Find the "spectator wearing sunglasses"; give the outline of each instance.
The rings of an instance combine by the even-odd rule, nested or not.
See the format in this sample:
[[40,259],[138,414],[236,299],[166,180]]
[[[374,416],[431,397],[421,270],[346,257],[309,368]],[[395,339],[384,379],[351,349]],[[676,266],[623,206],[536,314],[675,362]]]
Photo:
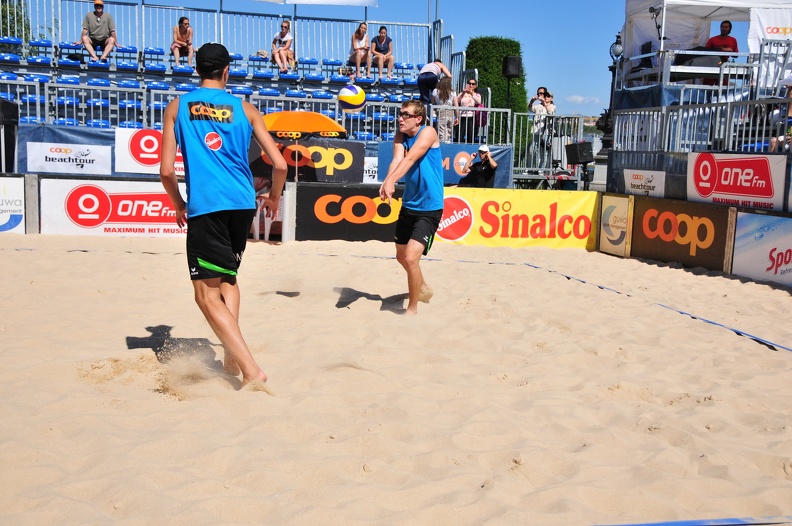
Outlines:
[[544,97],[548,91],[546,87],[539,87],[537,90],[536,95],[531,98],[529,102],[529,109],[533,112],[535,112],[534,105],[537,104],[542,104]]
[[284,20],[281,24],[281,31],[277,32],[274,37],[272,43],[272,53],[271,60],[277,64],[281,73],[288,73],[290,65],[294,63],[294,52],[292,48],[293,41],[293,37],[290,31],[290,20]]
[[[455,128],[455,142],[465,142],[472,143],[478,131],[476,124],[475,110],[462,110],[460,113],[459,126]],[[478,85],[476,79],[469,79],[466,83],[465,87],[457,98],[458,106],[462,107],[473,108],[481,105],[481,96],[478,91]]]

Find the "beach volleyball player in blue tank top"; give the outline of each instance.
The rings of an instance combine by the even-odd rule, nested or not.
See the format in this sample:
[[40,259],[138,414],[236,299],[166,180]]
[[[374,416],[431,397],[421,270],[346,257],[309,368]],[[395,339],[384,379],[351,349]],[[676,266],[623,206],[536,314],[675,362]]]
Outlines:
[[[240,302],[237,275],[256,208],[256,198],[248,157],[250,142],[253,136],[273,163],[273,182],[271,192],[264,204],[270,215],[276,214],[286,175],[286,163],[268,132],[260,114],[255,107],[225,91],[231,59],[226,48],[220,44],[210,43],[201,47],[196,54],[197,71],[201,78],[201,88],[172,100],[164,112],[160,178],[175,210],[175,220],[179,226],[187,225],[187,261],[197,304],[224,347],[224,372],[236,376],[242,373],[242,387],[252,382],[265,382],[267,377],[255,361],[241,333],[238,323]],[[175,171],[177,145],[181,150],[184,161],[187,200],[181,196]]]
[[420,258],[429,252],[442,216],[444,192],[442,160],[438,135],[434,128],[426,125],[426,108],[420,101],[411,100],[403,102],[399,116],[399,130],[394,138],[393,157],[386,177],[379,190],[381,199],[391,201],[396,182],[405,176],[405,188],[403,193],[401,209],[397,222],[395,236],[397,261],[404,267],[407,273],[409,296],[406,314],[416,314],[419,301],[428,302],[433,294],[432,289],[426,284],[420,266]]

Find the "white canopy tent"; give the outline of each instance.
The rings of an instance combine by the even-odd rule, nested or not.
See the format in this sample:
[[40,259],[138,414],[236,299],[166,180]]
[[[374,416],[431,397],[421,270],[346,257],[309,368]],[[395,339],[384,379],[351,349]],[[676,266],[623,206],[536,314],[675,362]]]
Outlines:
[[[626,0],[625,9],[625,24],[622,30],[622,39],[624,47],[624,56],[628,58],[642,54],[641,49],[642,45],[652,42],[651,51],[670,49],[689,49],[704,45],[710,36],[710,26],[713,21],[723,20],[751,22],[751,10],[788,10],[788,13],[778,12],[782,15],[788,14],[792,18],[792,0]],[[758,44],[765,35],[762,34],[766,28],[749,27],[749,41],[756,43],[756,50],[752,49],[754,45],[749,45],[749,50],[753,53],[758,52]],[[772,34],[765,37],[769,38],[792,38],[792,34]]]

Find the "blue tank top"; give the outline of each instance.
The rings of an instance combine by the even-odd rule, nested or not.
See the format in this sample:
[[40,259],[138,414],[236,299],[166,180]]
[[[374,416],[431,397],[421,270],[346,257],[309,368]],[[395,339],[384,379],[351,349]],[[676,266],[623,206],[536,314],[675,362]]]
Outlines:
[[240,99],[220,89],[200,88],[179,97],[179,106],[175,124],[175,135],[184,159],[188,217],[192,217],[222,210],[233,210],[256,209],[252,174],[248,162],[248,152],[252,135],[252,126],[246,116]]
[[[444,184],[441,152],[439,147],[431,147],[412,167],[405,175],[405,188],[402,199],[402,207],[415,211],[425,212],[443,210]],[[426,127],[422,126],[414,137],[404,137],[405,155]]]

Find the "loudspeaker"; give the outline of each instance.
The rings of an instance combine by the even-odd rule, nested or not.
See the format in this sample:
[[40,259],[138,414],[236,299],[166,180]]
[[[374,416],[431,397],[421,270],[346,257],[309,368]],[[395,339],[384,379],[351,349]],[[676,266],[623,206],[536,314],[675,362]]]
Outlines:
[[565,147],[568,164],[580,164],[589,163],[594,161],[593,155],[592,142],[580,142],[568,144]]
[[516,78],[520,76],[521,62],[521,56],[512,56],[508,55],[503,57],[502,71],[502,75],[507,78]]

